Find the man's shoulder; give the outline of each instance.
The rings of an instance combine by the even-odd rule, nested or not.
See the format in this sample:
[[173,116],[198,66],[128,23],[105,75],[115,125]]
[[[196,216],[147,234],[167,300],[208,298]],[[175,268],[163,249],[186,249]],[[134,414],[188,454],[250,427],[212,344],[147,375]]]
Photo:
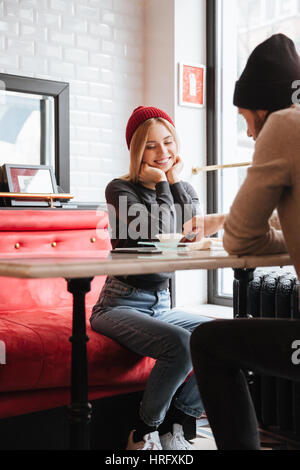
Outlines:
[[296,126],[297,124],[300,128],[300,105],[296,104],[288,108],[274,112],[270,117],[273,121],[277,120],[277,122],[289,122],[293,121]]
[[258,144],[263,141],[264,143],[268,140],[279,142],[289,142],[293,141],[297,142],[298,147],[300,140],[300,105],[294,105],[288,108],[274,112],[270,115],[256,142]]

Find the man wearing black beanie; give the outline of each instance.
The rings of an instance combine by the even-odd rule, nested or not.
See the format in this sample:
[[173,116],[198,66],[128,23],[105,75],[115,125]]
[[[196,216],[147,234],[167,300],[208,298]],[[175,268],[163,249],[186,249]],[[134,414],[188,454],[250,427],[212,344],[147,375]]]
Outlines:
[[271,111],[275,111],[286,108],[292,105],[292,90],[294,81],[300,78],[300,59],[294,45],[293,41],[283,34],[276,34],[257,46],[250,56],[243,72],[240,78],[236,83],[233,102],[235,106],[252,110],[262,109]]
[[240,78],[236,83],[233,102],[239,109],[240,114],[245,118],[248,125],[248,136],[256,139],[266,120],[270,113],[290,107],[293,103],[293,87],[296,80],[300,78],[300,59],[292,40],[283,34],[276,34],[256,47],[250,56],[243,72]]
[[[246,179],[234,201],[224,226],[224,247],[232,255],[289,253],[299,279],[300,273],[300,105],[292,103],[295,93],[294,84],[300,80],[300,59],[291,40],[283,34],[276,34],[261,44],[253,51],[242,74],[235,87],[234,103],[248,123],[248,135],[256,141],[252,167],[248,171]],[[242,369],[256,371],[261,374],[281,377],[300,381],[300,317],[298,313],[295,320],[246,319],[220,320],[206,323],[196,328],[191,337],[191,352],[194,369],[203,402],[216,442],[218,449],[235,450],[259,450],[260,444],[256,415]],[[277,230],[270,224],[270,215],[277,209],[282,230]]]

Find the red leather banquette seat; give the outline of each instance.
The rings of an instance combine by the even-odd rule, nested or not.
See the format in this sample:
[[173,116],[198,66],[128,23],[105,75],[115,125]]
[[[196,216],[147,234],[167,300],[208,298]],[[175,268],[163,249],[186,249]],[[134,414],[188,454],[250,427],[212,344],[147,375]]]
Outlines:
[[[57,407],[70,404],[70,370],[72,310],[72,296],[67,290],[67,282],[63,279],[20,279],[0,277],[0,338],[2,349],[0,369],[0,419]],[[107,213],[94,210],[31,210],[1,209],[0,214],[0,259],[11,259],[18,257],[42,256],[67,257],[97,257],[103,250],[108,252],[110,245]],[[142,390],[155,362],[149,358],[142,358],[122,347],[114,341],[91,330],[89,319],[91,309],[98,297],[105,278],[101,276],[93,279],[91,291],[86,295],[86,306],[87,314],[86,323],[89,340],[87,344],[88,356],[89,396],[90,400]]]

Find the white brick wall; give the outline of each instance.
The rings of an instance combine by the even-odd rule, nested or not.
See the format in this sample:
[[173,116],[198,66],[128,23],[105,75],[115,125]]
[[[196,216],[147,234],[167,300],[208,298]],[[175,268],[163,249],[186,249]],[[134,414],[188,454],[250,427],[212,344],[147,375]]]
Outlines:
[[71,143],[70,147],[71,169],[71,191],[75,196],[76,200],[86,202],[104,202],[104,190],[107,183],[113,178],[126,172],[128,168],[128,153],[125,141],[125,128],[127,120],[133,108],[143,103],[144,93],[143,75],[144,71],[143,57],[144,43],[144,0],[0,0],[0,72],[70,82],[70,107]]

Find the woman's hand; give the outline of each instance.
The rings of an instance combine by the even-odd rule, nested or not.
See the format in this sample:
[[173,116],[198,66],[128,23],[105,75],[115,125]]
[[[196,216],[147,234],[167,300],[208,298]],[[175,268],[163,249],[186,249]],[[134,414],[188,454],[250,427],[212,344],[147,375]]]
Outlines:
[[190,243],[197,242],[204,238],[204,217],[199,215],[198,216],[194,216],[191,220],[187,221],[183,226],[183,231],[184,237],[181,241],[181,243]]
[[181,242],[191,242],[200,241],[202,238],[207,237],[216,233],[223,228],[226,217],[226,214],[210,214],[205,216],[195,216],[189,221],[184,224],[183,228],[184,238]]
[[179,176],[183,169],[183,162],[179,155],[177,156],[175,160],[174,164],[171,168],[166,174],[168,182],[172,185],[180,181],[180,177]]
[[142,163],[139,176],[139,181],[143,184],[147,185],[156,184],[162,181],[167,181],[167,179],[165,174],[162,170],[150,166],[146,163]]

